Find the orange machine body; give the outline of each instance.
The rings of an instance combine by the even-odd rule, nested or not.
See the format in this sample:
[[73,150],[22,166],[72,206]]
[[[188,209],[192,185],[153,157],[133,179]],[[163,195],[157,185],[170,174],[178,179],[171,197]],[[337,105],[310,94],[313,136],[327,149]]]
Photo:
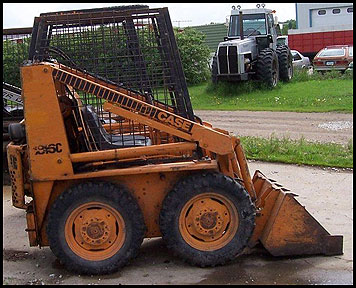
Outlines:
[[[229,177],[237,179],[247,191],[257,211],[255,228],[248,245],[253,248],[259,241],[274,255],[286,255],[301,254],[301,247],[308,254],[318,253],[331,254],[342,254],[342,236],[332,236],[294,199],[294,195],[265,177],[261,172],[257,171],[251,180],[246,159],[238,138],[232,136],[226,131],[213,127],[208,123],[188,120],[175,114],[172,110],[155,103],[150,104],[144,101],[141,96],[111,86],[104,81],[62,65],[47,63],[39,63],[21,67],[22,93],[25,110],[26,144],[18,144],[10,143],[8,147],[8,161],[12,177],[13,205],[19,208],[27,209],[27,230],[31,246],[44,246],[49,245],[46,232],[47,216],[55,199],[71,186],[93,179],[103,180],[125,185],[137,202],[142,211],[146,227],[146,237],[160,237],[159,216],[163,200],[175,184],[189,174],[201,172],[219,172]],[[153,145],[144,147],[133,147],[100,151],[74,152],[69,140],[69,131],[65,121],[66,108],[60,99],[67,96],[65,90],[90,92],[105,101],[103,106],[105,111],[120,116],[138,127],[145,124],[148,128],[143,132],[150,136]],[[166,160],[144,165],[131,164],[134,160]],[[77,172],[74,168],[77,163],[85,164],[90,170]],[[113,163],[127,164],[124,168],[111,168]],[[25,195],[34,199],[29,203],[25,203]],[[109,132],[114,131],[116,126],[105,127]],[[224,209],[217,205],[216,210]]]

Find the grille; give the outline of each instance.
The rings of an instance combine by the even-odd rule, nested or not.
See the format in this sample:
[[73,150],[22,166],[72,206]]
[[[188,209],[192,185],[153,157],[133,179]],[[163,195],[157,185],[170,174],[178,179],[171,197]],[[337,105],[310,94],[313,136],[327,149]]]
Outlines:
[[219,47],[218,59],[219,61],[220,74],[227,74],[228,72],[227,55],[227,47],[225,46],[221,47]]
[[229,49],[228,58],[230,71],[231,75],[233,73],[238,73],[237,58],[237,47],[235,46],[230,46]]
[[235,46],[222,46],[224,47],[219,47],[218,58],[219,62],[220,74],[234,74],[238,73],[238,62],[237,47]]

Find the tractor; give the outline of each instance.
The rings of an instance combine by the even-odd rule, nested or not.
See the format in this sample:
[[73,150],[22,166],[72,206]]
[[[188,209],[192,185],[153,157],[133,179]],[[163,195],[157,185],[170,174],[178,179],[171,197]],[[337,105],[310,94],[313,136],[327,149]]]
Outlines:
[[212,82],[215,84],[220,81],[236,82],[241,81],[256,80],[263,83],[272,89],[277,85],[279,80],[287,82],[291,80],[293,75],[292,55],[287,45],[277,45],[277,35],[274,16],[275,10],[266,9],[262,3],[262,7],[258,4],[256,9],[241,9],[241,6],[232,6],[227,37],[225,37],[223,42],[219,43],[217,50],[212,61]]

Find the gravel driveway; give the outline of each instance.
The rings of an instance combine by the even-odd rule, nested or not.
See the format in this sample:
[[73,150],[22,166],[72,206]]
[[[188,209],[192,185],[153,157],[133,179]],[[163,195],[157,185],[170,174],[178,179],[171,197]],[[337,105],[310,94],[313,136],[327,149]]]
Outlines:
[[278,137],[288,136],[293,139],[300,139],[303,135],[305,139],[312,141],[331,142],[345,144],[353,137],[353,114],[331,113],[308,113],[286,112],[247,111],[218,111],[196,110],[195,114],[200,117],[204,121],[209,122],[215,127],[221,128],[240,136],[249,136],[268,137],[273,133]]

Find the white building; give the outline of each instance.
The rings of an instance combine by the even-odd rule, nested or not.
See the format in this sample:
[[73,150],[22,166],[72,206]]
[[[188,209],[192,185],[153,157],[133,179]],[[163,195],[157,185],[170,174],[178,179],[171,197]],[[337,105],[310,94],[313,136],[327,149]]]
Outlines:
[[[353,3],[296,3],[296,18],[297,28],[300,34],[303,30],[306,31],[316,30],[320,31],[335,30],[340,30],[349,29],[353,30]],[[338,27],[338,29],[334,28]]]

